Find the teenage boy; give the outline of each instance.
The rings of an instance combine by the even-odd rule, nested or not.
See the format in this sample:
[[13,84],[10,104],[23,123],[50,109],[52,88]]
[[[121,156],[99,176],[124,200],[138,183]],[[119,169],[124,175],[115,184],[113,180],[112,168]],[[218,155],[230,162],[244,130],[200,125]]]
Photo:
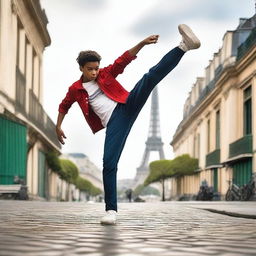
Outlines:
[[139,113],[149,96],[154,87],[177,65],[186,51],[198,48],[200,47],[200,42],[191,29],[186,24],[180,24],[178,29],[182,37],[181,43],[169,52],[139,80],[131,92],[125,90],[115,78],[123,72],[125,67],[133,60],[141,49],[146,45],[157,43],[159,36],[155,35],[149,36],[115,60],[113,64],[101,69],[99,68],[101,59],[100,55],[94,51],[81,51],[77,59],[82,75],[79,80],[71,85],[65,97],[59,106],[59,113],[56,127],[56,131],[59,141],[63,144],[66,137],[61,127],[62,122],[69,109],[74,102],[78,102],[85,118],[93,133],[94,133],[106,127],[106,134],[104,147],[103,164],[103,180],[105,196],[106,214],[101,220],[101,224],[116,224],[117,212],[116,178],[118,162],[129,132]]

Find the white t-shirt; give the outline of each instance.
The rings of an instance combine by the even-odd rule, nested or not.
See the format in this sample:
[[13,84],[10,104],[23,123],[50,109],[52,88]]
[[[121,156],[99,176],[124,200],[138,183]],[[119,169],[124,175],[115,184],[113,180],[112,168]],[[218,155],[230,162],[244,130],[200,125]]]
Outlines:
[[113,111],[117,104],[118,103],[114,101],[106,96],[103,92],[99,87],[95,80],[94,80],[84,83],[83,82],[83,86],[87,92],[89,96],[89,102],[93,110],[99,117],[103,126],[106,127],[109,120]]

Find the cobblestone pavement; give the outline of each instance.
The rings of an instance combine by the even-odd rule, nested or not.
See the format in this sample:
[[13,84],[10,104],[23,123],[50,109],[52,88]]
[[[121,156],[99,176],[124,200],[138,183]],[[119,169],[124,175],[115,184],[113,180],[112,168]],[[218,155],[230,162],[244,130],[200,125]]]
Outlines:
[[117,226],[103,226],[99,224],[99,219],[104,213],[104,203],[81,203],[22,201],[0,201],[0,256],[24,255],[43,256],[70,256],[77,255],[100,256],[139,256],[150,255],[155,256],[216,255],[231,256],[256,254],[256,220],[252,219],[231,217],[196,208],[194,204],[178,202],[152,203],[120,203]]

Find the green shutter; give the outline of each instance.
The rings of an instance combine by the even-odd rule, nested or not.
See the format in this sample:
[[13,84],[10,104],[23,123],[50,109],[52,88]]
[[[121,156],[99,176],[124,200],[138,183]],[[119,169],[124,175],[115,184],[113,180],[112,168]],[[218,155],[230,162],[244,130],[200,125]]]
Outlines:
[[215,168],[213,170],[213,182],[214,192],[218,192],[218,170],[219,169]]
[[14,176],[18,176],[26,182],[26,173],[27,151],[27,146],[26,137],[27,131],[25,126],[15,122],[6,119],[1,116],[0,119],[0,184],[13,184]]
[[233,177],[234,183],[240,186],[247,184],[250,180],[252,176],[252,159],[247,160],[241,161],[233,165]]

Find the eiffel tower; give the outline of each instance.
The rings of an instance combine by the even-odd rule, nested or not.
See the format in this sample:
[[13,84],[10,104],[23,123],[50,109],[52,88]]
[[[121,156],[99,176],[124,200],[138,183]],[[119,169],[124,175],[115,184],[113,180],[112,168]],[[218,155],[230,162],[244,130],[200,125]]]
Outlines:
[[163,148],[163,143],[161,138],[160,129],[159,107],[158,96],[158,90],[156,86],[152,92],[151,101],[150,123],[148,137],[146,143],[145,142],[146,146],[143,156],[141,164],[137,169],[137,173],[136,174],[134,183],[134,187],[138,186],[139,184],[143,184],[144,180],[145,180],[149,173],[149,158],[150,154],[152,151],[156,151],[159,153],[159,157],[160,159],[164,159],[165,158]]

